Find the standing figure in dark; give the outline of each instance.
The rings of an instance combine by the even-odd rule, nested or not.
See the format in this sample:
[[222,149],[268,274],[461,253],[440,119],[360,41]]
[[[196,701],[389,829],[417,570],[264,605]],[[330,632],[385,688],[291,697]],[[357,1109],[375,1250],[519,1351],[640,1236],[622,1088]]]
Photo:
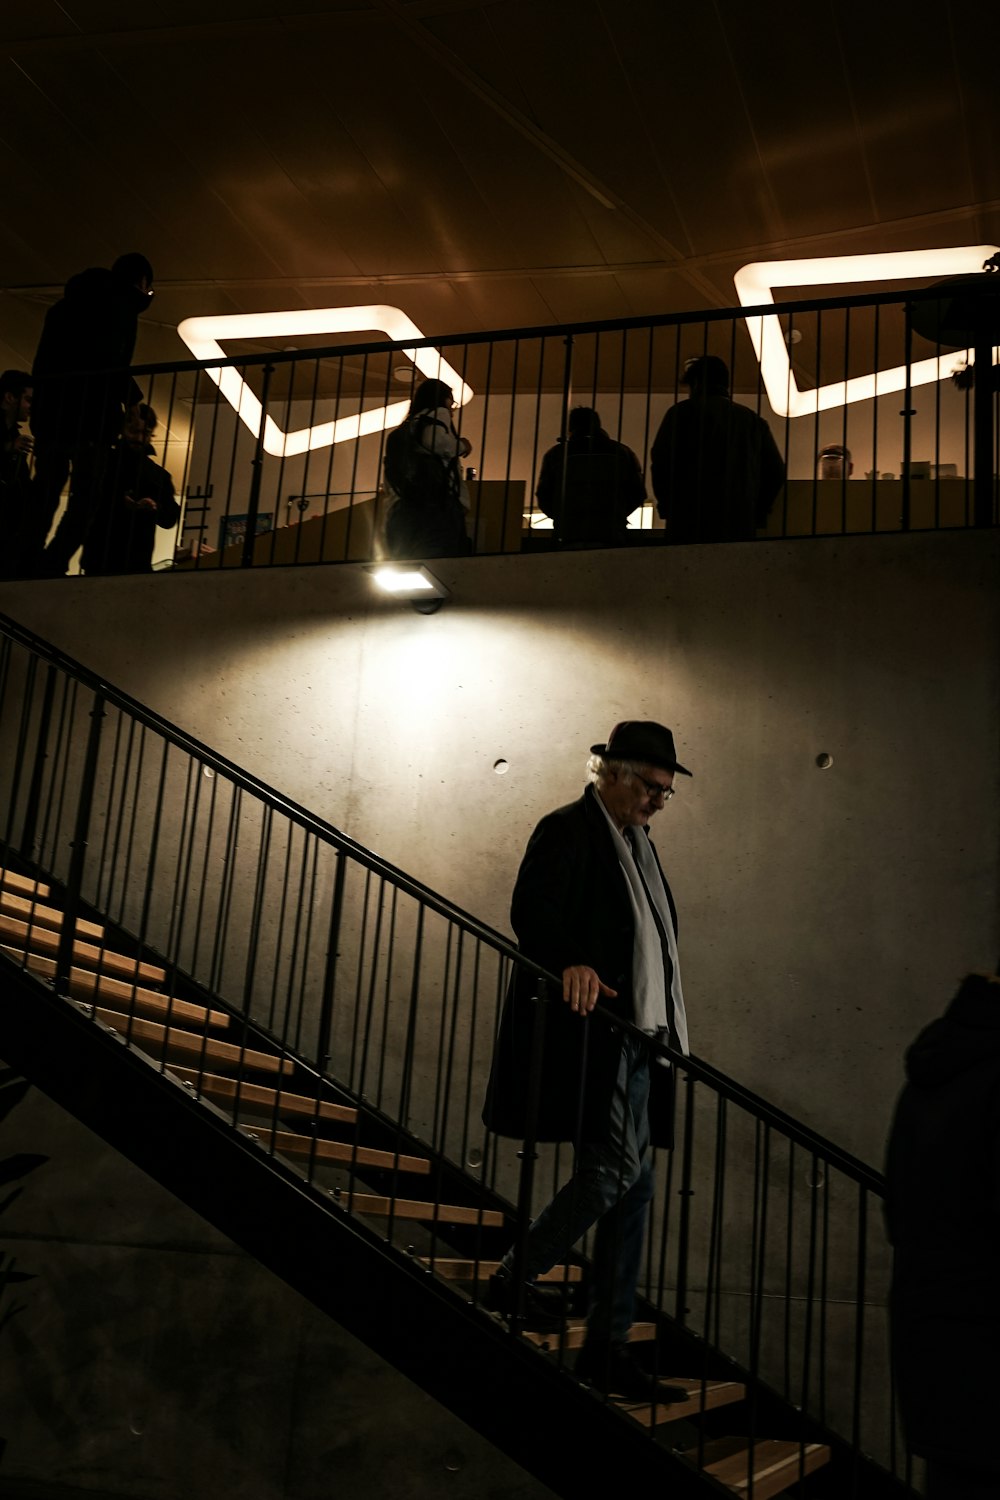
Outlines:
[[651,449],[652,484],[659,514],[666,523],[669,540],[676,542],[700,542],[753,539],[757,528],[763,527],[785,479],[785,466],[767,422],[755,412],[731,399],[729,371],[723,359],[708,355],[692,361],[682,377],[690,390],[689,398],[667,409]]
[[641,465],[632,450],[611,438],[602,427],[599,415],[592,407],[578,406],[569,413],[567,436],[544,454],[535,496],[542,511],[553,520],[556,538],[562,546],[619,546],[626,540],[628,516],[645,500],[646,494]]
[[32,395],[31,376],[25,371],[7,370],[0,377],[0,577],[15,578],[24,576],[25,537],[30,533],[34,489],[30,471],[32,437],[21,428],[30,418]]
[[891,1312],[896,1387],[908,1448],[927,1462],[926,1500],[995,1500],[1000,1493],[1000,1454],[993,1431],[1000,1405],[1000,1035],[1000,978],[973,974],[964,980],[944,1015],[926,1027],[906,1053],[907,1082],[900,1097],[890,1135],[886,1166],[886,1223],[894,1251]]
[[[576,1363],[576,1374],[602,1392],[637,1400],[683,1400],[684,1388],[661,1386],[632,1356],[628,1343],[642,1256],[644,1228],[653,1188],[652,1146],[672,1144],[674,1071],[651,1058],[645,1039],[590,1015],[598,1002],[637,1030],[687,1053],[687,1030],[678,956],[675,904],[648,834],[649,821],[674,793],[674,776],[692,774],[677,761],[672,731],[655,722],[633,721],[616,724],[606,744],[593,745],[584,796],[542,818],[529,840],[514,889],[510,918],[523,956],[561,978],[561,992],[545,1004],[541,1094],[537,1123],[529,1120],[529,1073],[534,1033],[536,980],[527,970],[515,970],[498,1033],[484,1115],[488,1128],[523,1141],[534,1122],[536,1139],[574,1143],[574,1174],[531,1224],[527,1237],[522,1295],[527,1325],[551,1329],[553,1290],[534,1285],[596,1224],[591,1297],[585,1341]],[[508,1317],[516,1312],[515,1252],[511,1249],[490,1281],[485,1304]]]
[[[134,350],[138,317],[152,299],[153,270],[148,260],[138,252],[121,256],[110,269],[92,268],[70,278],[62,299],[47,312],[33,367],[35,391],[31,425],[35,436],[36,519],[34,540],[38,572],[45,576],[62,576],[85,539],[95,509],[108,478],[108,456],[120,433],[126,411],[140,401],[142,394],[128,373]],[[48,548],[44,544],[68,476],[71,484],[66,508]]]
[[150,440],[158,422],[156,411],[142,402],[126,414],[122,435],[109,464],[109,485],[99,501],[82,551],[82,567],[87,576],[151,572],[156,529],[174,527],[181,513],[169,472],[153,460],[154,449]]
[[471,452],[471,442],[455,430],[452,415],[455,405],[452,389],[443,381],[433,379],[422,382],[414,393],[406,420],[389,434],[385,444],[384,471],[389,505],[385,525],[386,548],[391,558],[413,558],[467,555],[471,549],[466,524],[468,497],[462,478],[460,460]]

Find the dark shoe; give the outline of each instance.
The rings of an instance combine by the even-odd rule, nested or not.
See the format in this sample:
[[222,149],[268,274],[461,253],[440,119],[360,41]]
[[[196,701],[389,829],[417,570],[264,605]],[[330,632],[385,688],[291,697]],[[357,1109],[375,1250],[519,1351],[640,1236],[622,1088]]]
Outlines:
[[575,1375],[600,1393],[631,1401],[669,1404],[689,1400],[689,1394],[685,1388],[660,1382],[637,1362],[627,1343],[599,1344],[591,1345],[585,1342],[575,1363]]
[[[561,1289],[544,1290],[532,1282],[525,1282],[522,1305],[525,1328],[541,1333],[556,1332],[564,1326],[562,1311],[563,1303]],[[517,1300],[514,1280],[503,1268],[491,1275],[481,1303],[486,1309],[509,1319],[515,1316]]]

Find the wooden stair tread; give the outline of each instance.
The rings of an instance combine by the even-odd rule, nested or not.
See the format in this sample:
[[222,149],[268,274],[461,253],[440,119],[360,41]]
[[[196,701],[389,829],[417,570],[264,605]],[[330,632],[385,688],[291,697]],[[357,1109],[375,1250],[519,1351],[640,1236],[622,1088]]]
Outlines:
[[135,1042],[158,1042],[162,1046],[265,1072],[290,1072],[293,1067],[291,1060],[228,1043],[177,1027],[164,1025],[135,1015],[126,1015],[97,1005],[95,1015],[117,1032]]
[[49,898],[51,892],[49,885],[7,869],[0,869],[0,886],[24,894]]
[[[561,1331],[544,1334],[525,1329],[522,1336],[528,1341],[543,1349],[553,1351],[560,1347],[564,1349],[577,1349],[582,1347],[586,1336],[586,1323],[577,1321],[566,1323]],[[656,1338],[656,1325],[651,1322],[633,1324],[628,1336],[629,1342],[648,1342]]]
[[659,1379],[670,1385],[681,1387],[688,1391],[688,1399],[682,1402],[652,1403],[616,1402],[635,1420],[648,1427],[695,1415],[744,1400],[746,1393],[745,1384],[735,1381],[706,1381],[660,1373]]
[[[165,1016],[169,1014],[172,1019],[195,1022],[208,1020],[209,1024],[220,1027],[229,1026],[231,1018],[228,1012],[209,1009],[203,1005],[174,998],[84,969],[73,967],[70,972],[70,992],[74,997],[89,1000],[97,999],[127,1011],[135,1010],[140,1013]],[[56,961],[29,953],[25,965],[33,972],[50,979],[55,978]],[[20,951],[1,944],[2,950],[21,958]]]
[[493,1210],[481,1210],[473,1206],[446,1205],[423,1201],[409,1200],[355,1192],[351,1194],[345,1190],[336,1195],[343,1206],[356,1213],[380,1217],[392,1215],[397,1218],[412,1219],[450,1224],[469,1224],[502,1227],[505,1218],[501,1212]]
[[[830,1461],[830,1448],[818,1443],[801,1444],[790,1440],[764,1439],[753,1443],[753,1500],[767,1500],[797,1482],[801,1474],[810,1474]],[[745,1495],[749,1488],[748,1466],[749,1451],[746,1438],[723,1438],[704,1444],[700,1467],[738,1495]],[[683,1455],[698,1463],[698,1448],[693,1448]]]
[[[160,984],[165,978],[165,971],[157,966],[119,954],[75,938],[72,947],[72,958],[77,964],[114,975],[134,977]],[[59,932],[48,927],[26,922],[0,913],[0,935],[6,946],[14,945],[42,955],[57,955],[61,940]]]
[[398,1170],[428,1176],[432,1166],[428,1158],[402,1155],[370,1147],[356,1146],[349,1142],[300,1135],[283,1131],[267,1131],[258,1127],[251,1131],[253,1135],[283,1154],[321,1161],[335,1161],[348,1165],[354,1164]]
[[[444,1279],[471,1282],[475,1280],[486,1281],[499,1268],[500,1260],[481,1260],[455,1259],[443,1257],[418,1257],[419,1262],[428,1267]],[[584,1277],[582,1267],[575,1265],[553,1267],[550,1271],[537,1277],[538,1282],[562,1284],[564,1280],[570,1283],[580,1283]]]
[[354,1124],[357,1119],[357,1110],[352,1107],[339,1105],[329,1101],[317,1101],[313,1098],[226,1076],[207,1073],[178,1066],[170,1068],[172,1072],[184,1081],[193,1084],[198,1091],[212,1098],[234,1099],[238,1096],[240,1105],[285,1114],[300,1114],[322,1119]]
[[[16,895],[0,886],[0,913],[31,922],[44,927],[61,928],[65,914],[58,908],[47,906],[28,896]],[[74,926],[78,935],[103,940],[105,931],[102,925],[79,917]]]

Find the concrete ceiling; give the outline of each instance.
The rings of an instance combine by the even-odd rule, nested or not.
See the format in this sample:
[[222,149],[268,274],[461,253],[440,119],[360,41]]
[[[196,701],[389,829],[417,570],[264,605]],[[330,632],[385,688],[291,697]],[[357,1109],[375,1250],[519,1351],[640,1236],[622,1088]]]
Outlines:
[[734,305],[733,272],[748,260],[1000,242],[999,24],[996,7],[847,0],[676,3],[672,0],[318,0],[307,10],[260,0],[32,0],[3,10],[3,219],[0,228],[0,357],[5,365],[29,363],[44,312],[71,273],[140,248],[157,268],[157,299],[142,322],[136,361],[186,358],[175,324],[190,315],[385,301],[401,307],[429,335]]

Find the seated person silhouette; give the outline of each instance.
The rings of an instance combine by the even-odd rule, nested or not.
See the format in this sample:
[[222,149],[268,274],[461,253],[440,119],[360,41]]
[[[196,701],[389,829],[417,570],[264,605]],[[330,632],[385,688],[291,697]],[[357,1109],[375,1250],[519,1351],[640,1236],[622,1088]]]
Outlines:
[[817,477],[822,480],[836,480],[850,478],[853,471],[853,464],[850,451],[846,446],[839,444],[829,444],[821,448],[817,456]]
[[665,520],[670,542],[752,540],[757,529],[763,527],[785,478],[785,465],[767,422],[753,410],[730,399],[728,367],[720,357],[709,355],[691,361],[682,377],[690,392],[689,398],[668,408],[651,449],[652,484],[660,516]]
[[535,495],[540,509],[553,520],[557,540],[564,546],[619,546],[626,540],[628,515],[646,500],[646,492],[641,466],[632,450],[613,439],[603,430],[598,412],[591,407],[578,406],[569,413],[567,437],[548,450],[543,458]]
[[180,514],[171,477],[152,457],[154,450],[150,440],[158,421],[155,411],[143,402],[129,409],[109,464],[109,486],[101,496],[82,551],[82,567],[87,576],[151,572],[156,529],[175,526]]

